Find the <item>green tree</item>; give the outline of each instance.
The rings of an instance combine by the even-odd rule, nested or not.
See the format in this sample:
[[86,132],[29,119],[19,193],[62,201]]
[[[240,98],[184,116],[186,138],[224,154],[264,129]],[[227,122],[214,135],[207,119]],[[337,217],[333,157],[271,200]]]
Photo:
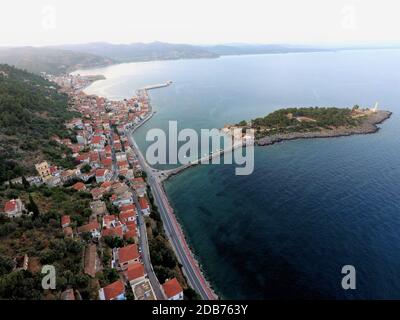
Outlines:
[[26,176],[22,176],[22,183],[24,187],[27,191],[28,188],[29,190],[30,184],[25,177]]
[[32,195],[30,193],[29,195],[29,202],[27,206],[28,211],[33,213],[33,219],[36,219],[39,215],[40,214],[39,209],[37,205],[33,199]]

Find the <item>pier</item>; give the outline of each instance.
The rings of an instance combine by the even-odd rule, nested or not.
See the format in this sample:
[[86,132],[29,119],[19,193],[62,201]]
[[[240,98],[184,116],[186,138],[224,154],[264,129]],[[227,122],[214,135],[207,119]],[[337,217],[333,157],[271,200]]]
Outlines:
[[166,87],[167,87],[172,84],[172,81],[166,81],[168,82],[158,84],[150,85],[144,87],[138,90],[146,90],[144,91],[150,90]]

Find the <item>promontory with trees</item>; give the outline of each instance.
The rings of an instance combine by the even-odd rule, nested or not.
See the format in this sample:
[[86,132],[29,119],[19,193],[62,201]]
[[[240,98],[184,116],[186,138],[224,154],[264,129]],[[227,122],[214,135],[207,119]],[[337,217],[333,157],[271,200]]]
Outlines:
[[286,140],[291,140],[305,138],[321,138],[373,133],[379,129],[377,125],[387,119],[391,116],[391,112],[377,109],[377,105],[373,108],[362,108],[357,105],[351,108],[319,107],[286,108],[277,110],[264,117],[254,119],[248,122],[242,121],[236,125],[229,128],[240,127],[244,131],[247,129],[255,129],[255,140],[258,145],[267,145]]

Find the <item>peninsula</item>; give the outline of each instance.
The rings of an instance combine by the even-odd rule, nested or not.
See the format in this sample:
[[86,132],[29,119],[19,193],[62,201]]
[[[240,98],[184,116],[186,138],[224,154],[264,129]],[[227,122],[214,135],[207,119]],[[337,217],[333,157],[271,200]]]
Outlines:
[[259,145],[269,145],[286,140],[290,140],[308,138],[323,138],[354,135],[355,134],[366,134],[373,133],[379,130],[378,125],[390,117],[392,113],[389,111],[378,110],[377,104],[374,108],[362,108],[356,105],[352,108],[320,107],[286,108],[277,110],[264,117],[259,118],[249,121],[242,121],[234,126],[227,126],[226,128],[231,129],[239,127],[244,131],[247,129],[255,129],[255,142]]

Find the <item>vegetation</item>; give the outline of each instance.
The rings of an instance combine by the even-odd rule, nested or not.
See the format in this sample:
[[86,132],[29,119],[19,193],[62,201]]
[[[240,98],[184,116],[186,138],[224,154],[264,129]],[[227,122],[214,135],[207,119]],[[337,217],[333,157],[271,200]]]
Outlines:
[[22,47],[20,48],[0,48],[0,63],[5,63],[37,74],[44,72],[56,75],[65,73],[76,70],[75,69],[97,67],[107,65],[114,62],[110,59],[87,53],[79,52],[75,52],[54,48],[46,48]]
[[21,70],[16,69],[7,65],[0,65],[0,183],[28,173],[34,172],[34,163],[46,159],[55,164],[70,169],[74,164],[70,150],[56,142],[51,140],[52,136],[56,135],[62,138],[67,138],[71,135],[64,125],[65,121],[73,117],[74,113],[67,111],[67,96],[58,92],[54,84],[40,77]]
[[[83,254],[84,244],[81,240],[65,238],[60,225],[61,215],[69,214],[74,227],[80,220],[80,216],[85,214],[84,208],[88,207],[88,199],[82,199],[79,193],[72,190],[63,188],[31,187],[26,191],[23,186],[17,185],[11,188],[0,190],[0,201],[2,205],[11,196],[19,196],[25,204],[30,203],[30,208],[37,207],[38,215],[26,215],[11,220],[3,215],[0,218],[0,299],[58,299],[62,291],[69,287],[78,290],[84,300],[96,297],[96,289],[93,285],[91,278],[83,273]],[[57,282],[55,290],[43,290],[41,286],[41,265],[50,264],[56,266]],[[15,269],[14,259],[27,254],[29,258],[28,270]]]
[[[261,133],[264,135],[268,135],[280,133],[302,132],[317,131],[324,129],[333,129],[339,127],[350,127],[358,125],[360,120],[352,117],[352,109],[344,108],[329,108],[311,107],[309,108],[288,108],[275,111],[262,118],[258,118],[251,121],[251,127],[255,129],[257,133]],[[243,121],[238,124],[240,126],[246,126],[245,122]]]

